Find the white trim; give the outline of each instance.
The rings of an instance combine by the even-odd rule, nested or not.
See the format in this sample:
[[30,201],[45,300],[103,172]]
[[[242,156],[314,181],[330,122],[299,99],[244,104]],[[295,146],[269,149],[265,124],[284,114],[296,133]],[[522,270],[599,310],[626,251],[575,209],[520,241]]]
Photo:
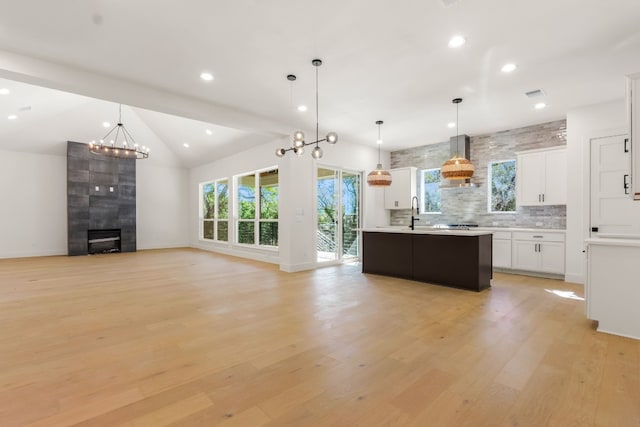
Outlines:
[[199,243],[189,246],[194,248],[217,253],[264,262],[272,264],[279,264],[279,251],[275,250],[265,250],[261,248],[257,249],[252,247],[243,248],[236,245],[222,244],[212,244],[206,245]]
[[157,244],[145,246],[138,246],[137,249],[138,251],[143,250],[167,249],[172,248],[189,248],[190,246],[189,242],[183,242],[181,243],[171,243]]
[[0,253],[0,259],[26,258],[36,257],[55,256],[64,256],[68,255],[68,250],[66,247],[63,249],[37,250],[33,251],[26,251],[8,252]]
[[569,283],[579,284],[584,285],[585,283],[584,277],[580,275],[570,274],[566,274],[564,280]]
[[636,336],[628,334],[613,332],[606,329],[600,327],[600,321],[599,324],[597,328],[596,329],[598,332],[605,333],[609,334],[637,340],[640,340],[640,336]]
[[292,273],[309,270],[312,270],[318,268],[317,264],[311,262],[309,263],[289,264],[285,264],[281,263],[280,266],[280,270],[285,272]]
[[553,151],[557,150],[566,149],[568,145],[564,144],[560,144],[562,145],[559,145],[543,148],[527,150],[519,151],[515,152],[516,155],[528,154],[532,154],[536,153]]

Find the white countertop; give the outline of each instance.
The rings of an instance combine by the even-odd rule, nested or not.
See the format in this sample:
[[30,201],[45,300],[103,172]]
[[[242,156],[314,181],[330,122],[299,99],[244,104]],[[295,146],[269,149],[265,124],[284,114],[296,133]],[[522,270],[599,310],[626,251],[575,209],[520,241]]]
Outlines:
[[489,231],[477,230],[475,228],[471,230],[449,229],[418,227],[414,230],[411,230],[408,226],[394,227],[364,228],[359,230],[366,232],[394,233],[411,234],[445,235],[464,236],[475,236],[493,234]]
[[585,244],[589,245],[616,246],[635,247],[640,247],[640,239],[613,238],[590,238],[585,240]]
[[[449,232],[447,233],[432,233],[435,234],[450,234],[454,231],[459,231],[464,232],[460,235],[474,235],[469,232],[477,232],[477,235],[503,231],[510,232],[533,232],[556,233],[560,233],[565,234],[567,230],[561,229],[531,228],[501,227],[472,227],[468,230],[462,230],[454,228],[441,228],[429,226],[422,226],[416,225],[414,233]],[[399,230],[407,230],[410,232],[409,226],[383,226],[379,227],[362,229],[364,231],[402,232]]]

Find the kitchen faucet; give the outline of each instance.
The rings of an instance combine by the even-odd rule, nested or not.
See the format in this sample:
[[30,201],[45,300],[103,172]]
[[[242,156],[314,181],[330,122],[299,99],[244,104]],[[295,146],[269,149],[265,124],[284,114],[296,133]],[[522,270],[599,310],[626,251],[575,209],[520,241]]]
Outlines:
[[410,226],[411,230],[415,230],[415,221],[419,221],[420,219],[413,214],[414,204],[414,198],[416,203],[415,202],[416,215],[419,215],[419,201],[417,196],[413,196],[411,200],[411,224]]

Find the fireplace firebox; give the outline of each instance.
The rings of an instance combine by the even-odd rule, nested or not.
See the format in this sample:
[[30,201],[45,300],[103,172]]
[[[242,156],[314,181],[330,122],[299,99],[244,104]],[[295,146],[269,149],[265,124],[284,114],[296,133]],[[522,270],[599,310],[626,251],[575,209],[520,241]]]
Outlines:
[[121,252],[121,229],[107,229],[105,230],[88,230],[88,253],[92,254],[106,253]]

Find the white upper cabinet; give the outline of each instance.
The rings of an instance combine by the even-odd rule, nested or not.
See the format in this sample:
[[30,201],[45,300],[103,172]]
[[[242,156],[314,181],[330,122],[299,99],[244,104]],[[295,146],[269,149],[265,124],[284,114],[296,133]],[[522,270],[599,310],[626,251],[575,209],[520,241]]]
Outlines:
[[411,201],[414,196],[416,196],[416,175],[417,169],[414,167],[406,167],[404,168],[392,169],[390,172],[392,176],[392,181],[391,185],[385,188],[384,198],[385,200],[385,209],[411,209]]
[[640,72],[627,77],[627,100],[628,122],[630,139],[631,161],[631,197],[635,200],[640,200]]
[[567,182],[567,169],[566,148],[563,146],[546,149],[532,150],[517,153],[516,201],[518,206],[566,205]]

